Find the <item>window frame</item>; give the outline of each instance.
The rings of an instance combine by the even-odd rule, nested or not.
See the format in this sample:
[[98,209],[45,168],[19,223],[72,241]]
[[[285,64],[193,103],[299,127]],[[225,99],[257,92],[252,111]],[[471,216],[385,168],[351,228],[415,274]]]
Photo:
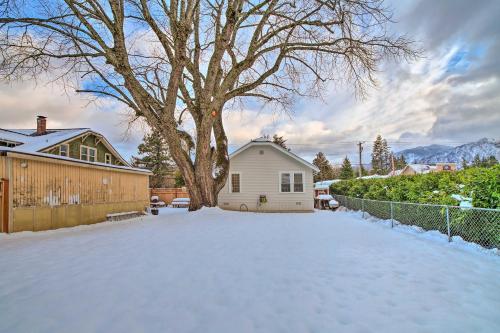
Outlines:
[[[105,153],[105,156],[104,163],[107,164],[111,165],[112,163],[112,155],[109,153]],[[109,158],[109,164],[108,161],[108,156]]]
[[[88,161],[92,163],[98,162],[97,161],[97,149],[92,147],[88,147]],[[93,159],[95,160],[91,161],[90,158],[91,156],[90,151],[93,151],[94,153]]]
[[[293,193],[305,193],[305,173],[302,171],[295,171],[292,173],[293,177]],[[302,191],[295,191],[295,174],[301,174],[302,179],[301,185],[302,183]]]
[[[303,171],[280,171],[278,177],[279,175],[279,188],[278,186],[279,193],[287,194],[300,193],[305,193],[305,172]],[[283,192],[282,189],[282,175],[284,174],[289,174],[290,176],[290,191],[288,192]],[[295,174],[301,174],[302,176],[302,191],[295,191]]]
[[[61,144],[59,147],[59,156],[69,157],[69,144]],[[66,155],[62,155],[61,153],[61,149],[63,146],[66,147]]]
[[[93,163],[97,162],[97,149],[95,148],[84,145],[80,145],[80,160],[81,160]],[[94,159],[92,162],[90,159],[90,151],[93,151],[94,153]],[[82,154],[82,149],[85,149],[86,153],[86,154]],[[87,159],[83,159],[82,156],[85,155]]]
[[[88,149],[89,147],[84,145],[80,145],[80,160],[87,161],[88,161],[89,155]],[[85,149],[85,154],[83,154],[82,153],[82,149]],[[84,155],[87,157],[84,159],[82,157]]]
[[[242,173],[240,172],[230,172],[229,175],[229,193],[233,193],[240,194],[242,193]],[[233,174],[238,174],[239,176],[239,192],[233,192],[233,188],[232,177]]]

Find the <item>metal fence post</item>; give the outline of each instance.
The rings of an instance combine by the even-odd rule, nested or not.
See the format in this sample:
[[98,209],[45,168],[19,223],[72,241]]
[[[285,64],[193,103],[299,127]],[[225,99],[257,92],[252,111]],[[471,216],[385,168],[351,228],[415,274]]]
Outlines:
[[364,199],[361,199],[361,203],[362,217],[363,219],[365,216],[364,201]]
[[448,241],[450,242],[452,241],[450,231],[450,221],[449,212],[449,208],[450,207],[446,206],[446,217],[447,227]]
[[391,224],[391,228],[395,227],[394,226],[393,211],[393,203],[391,200],[390,204],[390,208]]

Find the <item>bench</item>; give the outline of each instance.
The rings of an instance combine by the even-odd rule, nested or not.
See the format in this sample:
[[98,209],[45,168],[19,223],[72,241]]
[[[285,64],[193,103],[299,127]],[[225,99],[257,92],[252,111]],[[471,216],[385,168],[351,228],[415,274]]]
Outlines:
[[132,212],[127,212],[108,214],[106,215],[107,219],[107,221],[119,221],[133,218],[138,217],[143,215],[143,213],[138,211],[130,211]]
[[189,207],[190,203],[190,198],[174,198],[171,204],[173,208],[184,208]]

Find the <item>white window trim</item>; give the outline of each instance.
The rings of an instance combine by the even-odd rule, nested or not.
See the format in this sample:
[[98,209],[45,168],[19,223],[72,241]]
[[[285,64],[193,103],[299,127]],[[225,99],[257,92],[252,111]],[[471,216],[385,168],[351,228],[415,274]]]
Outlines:
[[[83,145],[80,145],[80,160],[89,161],[90,161],[90,151],[93,150],[94,152],[94,161],[92,162],[97,162],[97,149],[95,148]],[[86,159],[82,159],[82,148],[85,148],[87,153],[86,155],[87,157]]]
[[88,161],[90,161],[90,152],[91,150],[94,151],[94,161],[91,162],[97,162],[97,150],[96,148],[88,147]]
[[61,155],[61,147],[64,146],[66,147],[66,153],[65,157],[69,157],[69,144],[61,144],[59,147],[59,155],[62,156],[64,155]]
[[[109,153],[105,153],[105,162],[104,160],[105,164],[113,164],[112,163],[112,155]],[[107,162],[108,156],[109,158],[109,163]]]
[[[287,194],[300,193],[305,193],[305,183],[306,185],[305,178],[305,172],[303,171],[280,171],[279,174],[279,193]],[[298,173],[302,174],[302,179],[303,191],[297,192],[299,191],[294,191],[294,174],[295,174]],[[290,192],[282,192],[282,174],[290,174]]]
[[80,155],[80,160],[85,160],[83,159],[82,158],[82,148],[85,148],[86,149],[86,153],[87,159],[86,157],[85,161],[88,161],[88,149],[89,147],[84,145],[80,145],[80,149],[79,147],[80,153],[79,151]]
[[[239,194],[243,192],[242,189],[242,173],[240,172],[230,172],[229,175],[229,189],[228,187],[229,193],[234,193]],[[238,174],[239,176],[240,187],[240,191],[238,192],[233,192],[232,189],[232,175],[234,174]]]

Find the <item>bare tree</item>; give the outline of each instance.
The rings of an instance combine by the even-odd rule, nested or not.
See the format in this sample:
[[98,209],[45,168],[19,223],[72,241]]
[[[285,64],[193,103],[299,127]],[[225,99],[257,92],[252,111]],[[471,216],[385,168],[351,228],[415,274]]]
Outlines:
[[383,58],[410,58],[417,55],[409,40],[402,36],[391,36],[386,29],[391,20],[391,13],[380,0],[106,0],[51,0],[41,1],[3,0],[0,22],[0,76],[6,80],[35,78],[45,73],[52,74],[78,86],[77,91],[105,98],[113,98],[127,105],[135,114],[161,133],[168,145],[173,158],[181,171],[191,196],[191,210],[217,205],[217,194],[225,184],[229,166],[227,141],[222,114],[230,102],[256,99],[286,105],[296,96],[316,94],[329,81],[338,80],[353,84],[357,92],[363,93],[366,86],[375,83],[374,74]]

